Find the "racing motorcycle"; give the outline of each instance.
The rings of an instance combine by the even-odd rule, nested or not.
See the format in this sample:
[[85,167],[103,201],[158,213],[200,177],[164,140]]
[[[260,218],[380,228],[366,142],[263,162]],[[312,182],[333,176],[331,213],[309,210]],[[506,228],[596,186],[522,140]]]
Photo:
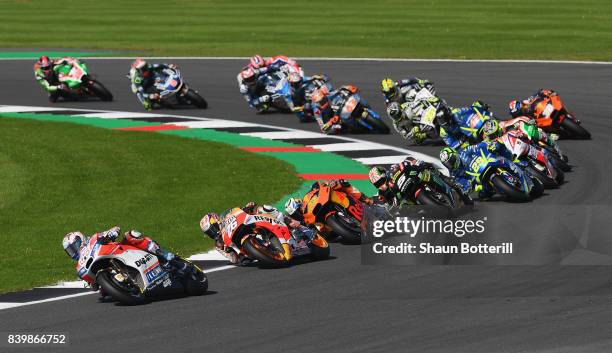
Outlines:
[[180,71],[175,68],[166,68],[161,73],[157,73],[154,79],[153,89],[155,93],[150,95],[151,101],[159,106],[171,108],[183,105],[192,105],[201,109],[206,109],[208,105],[206,100],[196,91],[189,87],[187,83],[184,80]]
[[80,277],[92,284],[92,288],[98,288],[122,304],[133,305],[146,303],[155,296],[184,293],[191,295],[201,295],[207,292],[208,281],[204,272],[197,266],[187,260],[177,257],[173,260],[183,265],[184,269],[179,271],[173,268],[169,263],[161,264],[157,256],[130,245],[121,244],[113,242],[104,244],[94,239],[81,251],[81,256],[77,265],[77,270]]
[[[466,204],[460,192],[447,183],[437,170],[433,169],[429,169],[420,173],[420,176],[416,177],[418,181],[417,185],[413,188],[414,191],[411,196],[403,199],[403,204],[415,205],[438,206],[443,206],[455,209],[462,207]],[[403,186],[408,180],[409,176],[405,174],[398,178],[397,182],[397,187],[401,190]],[[467,195],[464,198],[469,199]]]
[[223,242],[227,248],[237,254],[241,254],[253,260],[257,260],[260,267],[284,267],[289,266],[295,257],[308,256],[316,260],[327,258],[330,252],[329,246],[326,240],[314,231],[309,237],[299,237],[274,215],[263,213],[252,215],[239,208],[234,208],[221,215],[220,228]]
[[321,187],[310,191],[303,199],[302,210],[305,224],[314,225],[320,231],[328,237],[339,236],[343,242],[357,244],[361,242],[363,214],[364,206],[362,202],[351,195],[337,190],[333,190],[327,185],[321,185]]
[[557,168],[549,158],[549,154],[546,150],[533,146],[537,152],[537,156],[529,156],[530,144],[527,140],[513,131],[509,131],[497,139],[512,153],[514,160],[519,162],[519,165],[533,177],[537,178],[543,185],[545,189],[556,188],[564,182],[564,174],[562,170]]
[[529,175],[514,163],[504,157],[496,155],[491,152],[485,147],[481,147],[478,152],[481,155],[472,161],[469,167],[470,174],[474,176],[476,182],[489,190],[493,190],[497,193],[505,196],[512,201],[521,202],[525,202],[541,195],[544,189],[538,179],[530,177]]
[[[401,105],[401,108],[404,113],[411,121],[413,126],[419,126],[420,131],[426,134],[429,139],[434,140],[439,140],[439,134],[440,128],[436,121],[444,114],[442,108],[446,103],[436,97],[427,89],[421,89],[416,95],[414,99],[411,103],[405,103]],[[406,138],[410,143],[415,143],[415,142],[411,133],[406,136]]]
[[[568,157],[557,148],[548,145],[542,141],[538,141],[537,143],[539,147],[545,150],[548,156],[555,166],[563,172],[571,171],[572,167],[568,162]],[[526,128],[522,131],[525,135],[523,140],[529,143],[535,140],[535,135],[539,130],[534,120],[524,116],[516,118],[507,121],[500,121],[500,126],[503,126],[504,130],[508,129],[509,124],[514,124],[518,121],[525,124]]]
[[338,95],[331,100],[331,108],[335,116],[339,116],[341,125],[354,133],[373,133],[390,134],[390,129],[381,118],[367,103],[361,96],[355,86],[349,85],[347,87],[350,92],[349,96]]
[[536,104],[534,111],[534,116],[536,120],[537,126],[541,128],[545,131],[559,134],[561,137],[573,139],[591,139],[591,134],[585,128],[581,126],[581,122],[568,112],[563,103],[559,95],[556,94],[549,97],[546,97]]
[[289,82],[287,74],[283,70],[278,70],[266,75],[262,75],[261,79],[263,82],[265,89],[265,94],[269,95],[270,97],[269,107],[272,107],[282,112],[288,113],[300,111],[296,107],[293,100],[293,90]]
[[61,96],[67,99],[90,97],[96,97],[104,101],[113,101],[113,96],[110,91],[99,82],[93,78],[88,69],[87,65],[83,62],[75,59],[73,65],[63,64],[57,71],[58,79],[62,88],[61,89]]

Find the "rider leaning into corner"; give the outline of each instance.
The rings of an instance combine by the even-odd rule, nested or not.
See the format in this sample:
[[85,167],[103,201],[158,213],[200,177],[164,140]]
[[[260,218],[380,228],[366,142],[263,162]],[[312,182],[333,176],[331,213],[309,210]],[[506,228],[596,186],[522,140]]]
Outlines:
[[237,80],[240,92],[251,107],[255,108],[259,111],[264,111],[268,108],[268,104],[271,99],[270,95],[261,95],[266,90],[259,79],[262,75],[271,73],[277,71],[283,71],[288,75],[290,82],[296,84],[302,81],[303,75],[303,71],[296,61],[285,56],[277,56],[266,59],[259,55],[254,55],[246,66],[241,70],[237,76]]
[[[222,238],[220,227],[221,220],[218,214],[214,213],[208,213],[200,220],[200,227],[203,232],[215,242],[215,248],[234,265],[243,266],[252,262],[252,260],[241,253],[237,254],[232,248],[225,245]],[[258,205],[254,202],[250,202],[240,208],[249,215],[265,214],[269,215],[288,226],[293,237],[298,241],[313,239],[316,233],[313,229],[304,226],[297,220],[285,215],[273,206],[267,205]]]
[[414,195],[416,188],[421,184],[429,181],[433,172],[441,178],[458,192],[462,199],[467,204],[472,204],[473,202],[470,197],[463,192],[462,185],[456,183],[454,179],[442,175],[433,165],[408,156],[405,160],[397,164],[392,165],[388,170],[380,166],[373,167],[369,172],[369,180],[378,191],[377,197],[381,202],[390,207],[397,207],[401,206]]
[[[77,262],[77,272],[79,277],[91,284],[94,291],[100,289],[100,295],[102,299],[107,296],[94,282],[92,278],[81,277],[83,273],[79,271],[79,260],[82,255],[87,255],[82,253],[88,246],[97,243],[102,244],[106,244],[114,242],[119,238],[120,232],[120,227],[116,226],[106,231],[96,233],[88,238],[79,231],[70,232],[65,235],[62,242],[63,247],[69,257]],[[130,245],[155,255],[159,258],[163,265],[173,270],[186,270],[186,264],[174,261],[175,257],[173,253],[162,248],[151,238],[135,230],[130,230],[124,234],[124,239],[117,244]]]
[[50,103],[55,103],[61,95],[63,90],[66,88],[64,84],[60,83],[58,75],[58,71],[65,65],[71,66],[78,61],[76,58],[64,57],[60,59],[54,60],[43,54],[34,65],[35,77],[37,81],[45,90],[48,94]]
[[[345,85],[331,92],[324,86],[313,92],[311,97],[314,117],[322,132],[326,134],[336,134],[341,133],[344,129],[339,114],[346,101],[354,94],[358,92],[357,86],[349,85]],[[361,103],[367,105],[367,103],[363,102]]]
[[[419,125],[414,123],[415,114],[418,114],[418,106],[415,106],[417,95],[422,95],[426,98],[435,97],[436,91],[432,82],[414,77],[395,81],[390,78],[386,78],[381,81],[381,90],[384,97],[387,113],[393,123],[395,129],[404,139],[408,139],[418,144],[425,140],[428,136],[427,132],[422,131]],[[421,93],[423,90],[426,94]]]
[[138,57],[132,64],[129,74],[132,90],[146,110],[153,110],[153,102],[159,98],[159,94],[154,90],[152,90],[153,86],[155,83],[155,73],[159,73],[166,69],[176,69],[176,65],[172,64],[150,64]]

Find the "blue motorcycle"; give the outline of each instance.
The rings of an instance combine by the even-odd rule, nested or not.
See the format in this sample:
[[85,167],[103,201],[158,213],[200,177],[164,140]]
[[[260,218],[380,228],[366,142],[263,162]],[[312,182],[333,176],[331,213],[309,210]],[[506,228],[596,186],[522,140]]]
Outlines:
[[544,189],[540,181],[532,177],[514,163],[506,158],[495,154],[488,150],[485,146],[481,146],[477,152],[480,155],[471,160],[467,173],[475,178],[476,183],[482,185],[485,190],[493,190],[499,194],[504,195],[512,201],[521,202],[529,201],[534,197],[541,195]]
[[356,90],[347,98],[340,96],[333,99],[331,103],[331,107],[335,115],[339,116],[342,125],[352,132],[357,133],[373,133],[390,134],[390,129],[375,111],[371,109],[367,103]]
[[272,73],[264,75],[260,78],[263,82],[266,91],[261,95],[266,94],[270,96],[269,106],[274,108],[282,112],[288,113],[295,112],[296,108],[293,99],[293,90],[289,82],[286,74],[281,71],[277,71]]
[[192,105],[198,108],[204,109],[207,108],[207,103],[205,99],[199,95],[197,91],[191,89],[183,79],[181,72],[177,69],[168,68],[157,74],[154,78],[153,88],[158,92],[157,99],[151,101],[161,106],[170,107],[170,108],[182,105]]

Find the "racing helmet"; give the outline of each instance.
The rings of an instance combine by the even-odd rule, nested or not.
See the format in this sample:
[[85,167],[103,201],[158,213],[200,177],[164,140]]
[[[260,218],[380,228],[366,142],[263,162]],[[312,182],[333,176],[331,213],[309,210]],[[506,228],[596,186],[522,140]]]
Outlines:
[[257,69],[265,66],[265,62],[264,58],[260,55],[256,54],[257,55],[252,56],[250,60],[250,65],[252,68]]
[[386,169],[384,167],[378,166],[374,166],[376,167],[371,168],[368,175],[369,177],[370,182],[378,189],[380,189],[389,179],[388,173]]
[[37,62],[37,63],[42,70],[48,70],[52,68],[53,62],[48,56],[44,55],[40,56]]
[[455,149],[448,147],[444,147],[440,152],[439,156],[442,163],[447,169],[452,170],[458,169],[460,165],[460,160],[457,152]]
[[381,90],[385,96],[389,99],[396,99],[398,92],[397,86],[396,86],[394,81],[390,78],[384,78],[381,82]]
[[257,207],[256,212],[258,214],[269,214],[277,218],[281,215],[280,214],[279,210],[272,206],[263,204]]
[[243,82],[248,85],[254,85],[256,81],[256,76],[255,71],[251,68],[247,68],[241,72],[241,77]]
[[517,100],[514,100],[509,103],[509,111],[510,115],[514,116],[516,115],[520,112],[521,108],[521,102]]
[[302,78],[299,73],[293,71],[291,72],[290,72],[287,79],[289,83],[290,83],[292,87],[297,88],[301,85],[302,81]]
[[290,216],[294,218],[301,213],[302,204],[303,204],[301,199],[297,198],[289,198],[286,202],[284,206],[285,208],[285,212]]
[[319,88],[314,90],[311,95],[311,101],[314,103],[320,103],[324,102],[329,94],[329,90],[328,90],[327,86],[323,86]]
[[201,219],[200,223],[200,227],[203,232],[213,240],[217,240],[221,237],[220,226],[219,224],[220,222],[219,216],[215,213],[208,213]]
[[501,131],[500,126],[498,121],[494,119],[489,119],[484,122],[482,129],[482,136],[484,139],[491,140],[496,138],[500,136],[501,135]]
[[63,247],[68,256],[74,260],[78,260],[80,256],[80,250],[84,245],[85,241],[85,237],[79,230],[74,232],[70,232],[65,235],[62,242]]
[[140,58],[136,58],[136,59],[132,64],[132,68],[136,70],[142,71],[147,69],[148,65],[148,64],[144,59]]

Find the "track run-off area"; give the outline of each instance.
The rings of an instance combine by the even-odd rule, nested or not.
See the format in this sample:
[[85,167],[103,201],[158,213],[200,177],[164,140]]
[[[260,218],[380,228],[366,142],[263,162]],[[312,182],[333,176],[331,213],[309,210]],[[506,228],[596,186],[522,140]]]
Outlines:
[[[611,325],[612,276],[608,258],[598,253],[612,247],[612,239],[607,242],[590,236],[595,233],[610,234],[610,229],[596,226],[610,214],[612,202],[610,185],[612,125],[608,106],[612,83],[612,65],[572,63],[424,61],[310,60],[301,62],[307,74],[327,73],[335,86],[354,83],[377,112],[384,113],[379,83],[383,77],[401,78],[412,76],[433,80],[440,96],[455,106],[467,105],[477,98],[490,104],[494,112],[505,117],[508,100],[528,96],[540,88],[554,88],[594,137],[589,141],[560,141],[574,168],[560,189],[550,191],[529,205],[503,205],[516,223],[539,229],[528,234],[516,229],[507,229],[507,236],[520,241],[521,237],[538,235],[549,236],[554,231],[553,224],[562,224],[567,231],[582,231],[582,248],[562,265],[536,266],[363,266],[359,247],[333,244],[331,260],[300,264],[287,269],[263,270],[249,267],[209,273],[210,295],[159,301],[141,307],[126,307],[97,302],[94,296],[84,296],[0,310],[0,332],[66,332],[71,344],[58,350],[124,351],[141,349],[145,338],[149,351],[170,352],[232,351],[369,352],[598,352],[612,350]],[[294,116],[279,114],[258,115],[245,104],[237,89],[236,76],[245,59],[205,60],[190,59],[168,60],[179,65],[187,82],[208,100],[210,109],[158,111],[154,114],[193,117],[202,122],[213,119],[238,121],[233,128],[258,125],[317,133],[316,124],[300,124]],[[126,80],[130,59],[89,59],[90,69],[115,96],[115,102],[71,102],[51,105],[33,78],[32,61],[2,60],[3,84],[0,88],[0,105],[46,107],[65,110],[143,112]],[[378,148],[364,150],[367,155],[340,148],[334,152],[363,164],[390,164],[405,153],[389,154],[407,149],[435,158],[441,146],[407,147],[398,134],[346,136],[359,140],[345,143],[370,143]],[[571,258],[601,256],[600,266],[572,266]],[[224,266],[223,261],[213,260],[208,268]],[[267,131],[231,131],[236,133],[255,134]],[[323,141],[312,144],[301,141],[303,145],[332,145]],[[488,203],[478,203],[478,207],[494,207]],[[532,206],[529,213],[520,210]],[[582,219],[589,213],[591,221]]]

